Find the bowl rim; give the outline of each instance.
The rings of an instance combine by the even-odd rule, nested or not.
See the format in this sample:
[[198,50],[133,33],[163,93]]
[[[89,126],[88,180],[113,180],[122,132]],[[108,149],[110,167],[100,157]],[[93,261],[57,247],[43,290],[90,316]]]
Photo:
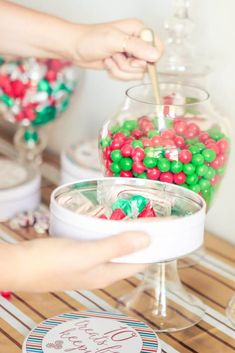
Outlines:
[[[80,225],[85,222],[86,224],[89,220],[92,222],[96,222],[97,225],[110,226],[114,225],[117,226],[117,221],[108,219],[101,219],[93,216],[76,213],[58,204],[56,197],[58,193],[62,190],[72,186],[72,185],[84,183],[96,183],[100,181],[106,181],[118,180],[118,182],[122,184],[127,183],[133,180],[140,185],[144,185],[146,182],[146,180],[131,178],[109,177],[103,177],[99,178],[91,178],[79,180],[75,182],[72,182],[61,185],[54,189],[51,195],[50,202],[50,212],[56,217],[61,219],[59,215],[63,214],[63,219],[67,215],[71,222],[68,223],[76,224],[79,222]],[[197,211],[190,215],[176,217],[170,220],[176,224],[180,224],[184,229],[186,224],[190,225],[191,221],[197,222],[197,220],[201,222],[201,215],[206,215],[206,202],[201,196],[194,192],[190,190],[177,185],[158,181],[147,180],[148,183],[153,184],[159,184],[164,185],[180,191],[184,190],[184,192],[198,199],[198,203],[202,205]],[[162,225],[167,224],[166,220],[168,220],[172,217],[160,217],[158,218],[151,218],[151,221],[147,222],[145,218],[139,219],[130,220],[119,222],[120,228],[125,227],[127,228],[132,227],[135,225],[149,223]],[[186,218],[189,222],[184,222]]]

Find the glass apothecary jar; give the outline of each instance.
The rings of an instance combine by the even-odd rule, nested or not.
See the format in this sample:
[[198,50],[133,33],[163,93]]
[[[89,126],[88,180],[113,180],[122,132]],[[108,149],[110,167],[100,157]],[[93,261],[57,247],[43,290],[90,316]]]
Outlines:
[[118,113],[104,124],[99,139],[99,146],[104,175],[110,176],[131,177],[156,180],[164,182],[173,183],[189,189],[203,196],[209,207],[224,175],[228,159],[230,145],[226,120],[215,110],[211,104],[209,94],[201,88],[172,83],[162,83],[160,86],[162,98],[162,105],[155,105],[151,84],[143,84],[132,87],[126,91],[124,102]]

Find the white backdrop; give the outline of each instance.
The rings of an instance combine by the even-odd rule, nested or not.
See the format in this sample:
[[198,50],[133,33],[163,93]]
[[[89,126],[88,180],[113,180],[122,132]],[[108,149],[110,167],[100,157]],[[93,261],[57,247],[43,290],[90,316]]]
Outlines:
[[[235,0],[194,0],[192,15],[196,24],[194,37],[197,44],[211,58],[210,63],[213,69],[207,83],[214,102],[230,119],[233,127],[231,131],[233,141],[235,141],[235,47],[235,23],[234,19],[235,7]],[[78,140],[88,133],[95,135],[99,126],[117,107],[121,103],[124,91],[131,83],[112,81],[104,72],[85,71],[80,82],[80,88],[74,97],[73,102],[69,109],[59,121],[48,127],[49,139],[49,147],[58,152],[66,143]],[[127,17],[138,17],[157,30],[161,31],[163,21],[170,13],[173,0],[49,0],[15,0],[19,3],[54,14],[58,15],[73,21],[88,22],[98,22]],[[235,242],[235,231],[234,227],[235,217],[235,180],[234,153],[233,151],[228,173],[221,188],[215,204],[207,217],[207,228],[217,234]]]

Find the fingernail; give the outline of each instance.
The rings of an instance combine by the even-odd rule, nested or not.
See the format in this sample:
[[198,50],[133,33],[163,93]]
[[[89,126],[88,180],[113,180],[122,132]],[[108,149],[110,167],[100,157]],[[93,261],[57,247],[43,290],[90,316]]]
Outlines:
[[147,54],[148,56],[148,61],[153,61],[153,62],[158,60],[159,56],[159,54],[156,48],[152,47],[151,46],[148,50]]
[[150,239],[149,235],[148,235],[144,233],[136,233],[135,235],[135,239],[134,244],[136,249],[142,249],[147,247],[150,243]]

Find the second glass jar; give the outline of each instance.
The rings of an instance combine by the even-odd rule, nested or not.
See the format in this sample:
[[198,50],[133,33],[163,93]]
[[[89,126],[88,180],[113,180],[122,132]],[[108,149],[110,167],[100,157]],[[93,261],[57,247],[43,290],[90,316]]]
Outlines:
[[209,95],[205,90],[195,87],[171,83],[164,83],[160,85],[162,97],[162,105],[155,105],[151,84],[143,84],[127,89],[124,103],[119,112],[110,120],[105,123],[100,134],[99,141],[100,154],[104,173],[107,176],[134,177],[178,184],[202,195],[209,206],[224,174],[229,152],[229,141],[225,121],[211,105]]

